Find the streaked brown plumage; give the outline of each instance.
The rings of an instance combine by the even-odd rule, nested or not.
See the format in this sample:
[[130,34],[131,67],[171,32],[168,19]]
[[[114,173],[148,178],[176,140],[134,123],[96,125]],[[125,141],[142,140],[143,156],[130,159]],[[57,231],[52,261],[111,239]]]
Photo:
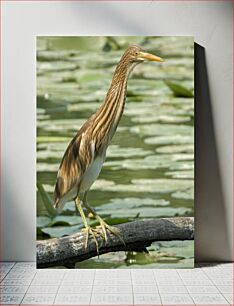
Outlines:
[[86,196],[88,191],[100,173],[102,165],[105,159],[106,150],[115,132],[123,112],[125,102],[127,87],[127,82],[129,74],[136,65],[146,60],[153,61],[162,61],[162,59],[149,53],[143,52],[142,48],[138,46],[132,45],[126,50],[116,68],[112,80],[111,84],[104,101],[101,105],[97,112],[88,119],[74,137],[66,150],[61,162],[58,173],[57,178],[54,195],[54,207],[62,209],[67,201],[74,199],[81,214],[87,231],[86,245],[87,245],[88,235],[91,234],[97,245],[94,230],[89,227],[82,211],[81,202],[78,197],[80,193],[85,193],[85,198],[83,204],[89,211],[93,213],[100,223],[105,240],[107,240],[106,228],[119,236],[117,232],[103,221],[88,204],[86,200]]

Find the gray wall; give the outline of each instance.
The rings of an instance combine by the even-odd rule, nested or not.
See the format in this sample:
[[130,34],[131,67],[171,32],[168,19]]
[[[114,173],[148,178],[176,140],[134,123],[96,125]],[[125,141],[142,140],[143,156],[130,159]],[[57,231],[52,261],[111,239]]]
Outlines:
[[[232,260],[232,254],[232,64],[232,3],[228,1],[173,1],[111,2],[77,2],[73,1],[53,2],[21,2],[4,1],[2,5],[3,27],[3,48],[2,133],[2,201],[1,220],[3,260],[27,260],[31,261],[35,259],[35,175],[36,171],[35,154],[36,89],[35,68],[35,35],[193,35],[197,43],[205,48],[205,59],[203,48],[198,49],[197,85],[199,90],[196,109],[197,120],[196,175],[197,180],[196,189],[196,255],[199,260]],[[207,75],[205,68],[206,59]]]

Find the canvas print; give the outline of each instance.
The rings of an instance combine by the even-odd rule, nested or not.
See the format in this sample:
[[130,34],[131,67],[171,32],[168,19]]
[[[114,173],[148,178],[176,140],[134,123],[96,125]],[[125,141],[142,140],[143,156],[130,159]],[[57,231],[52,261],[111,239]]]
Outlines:
[[90,37],[78,36],[38,36],[37,42],[37,268],[87,268],[190,268],[194,266],[194,42],[193,37],[185,36],[146,37],[132,36],[94,36]]

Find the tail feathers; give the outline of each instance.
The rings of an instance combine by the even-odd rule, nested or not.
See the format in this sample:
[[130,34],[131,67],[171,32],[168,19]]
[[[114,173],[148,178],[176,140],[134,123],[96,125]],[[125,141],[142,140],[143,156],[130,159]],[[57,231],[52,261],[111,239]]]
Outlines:
[[62,198],[63,199],[59,198],[56,198],[53,205],[56,210],[57,208],[58,213],[60,213],[63,209],[67,201],[66,199]]
[[65,192],[64,191],[61,187],[61,183],[62,181],[61,179],[57,179],[57,180],[54,193],[54,201],[53,205],[57,210],[61,211],[65,205],[68,201],[72,200],[77,197],[77,193],[78,189],[76,185],[74,187],[69,190]]
[[58,198],[54,200],[53,206],[54,208],[58,208],[59,206],[59,198]]

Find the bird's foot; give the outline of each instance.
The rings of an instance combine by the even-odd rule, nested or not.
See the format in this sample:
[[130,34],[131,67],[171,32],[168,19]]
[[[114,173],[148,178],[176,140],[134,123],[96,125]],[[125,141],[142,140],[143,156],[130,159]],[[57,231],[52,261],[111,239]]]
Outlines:
[[98,222],[99,220],[101,230],[102,230],[104,240],[107,242],[108,238],[107,234],[107,230],[109,230],[109,232],[116,236],[120,239],[125,246],[125,243],[121,234],[120,230],[116,227],[108,225],[103,219],[99,217]]
[[97,239],[98,236],[100,236],[100,234],[97,234],[96,230],[92,228],[89,226],[86,227],[81,230],[81,231],[86,233],[85,245],[85,249],[87,248],[89,236],[90,235],[92,236],[94,241],[96,245],[97,254],[99,254],[99,245]]

